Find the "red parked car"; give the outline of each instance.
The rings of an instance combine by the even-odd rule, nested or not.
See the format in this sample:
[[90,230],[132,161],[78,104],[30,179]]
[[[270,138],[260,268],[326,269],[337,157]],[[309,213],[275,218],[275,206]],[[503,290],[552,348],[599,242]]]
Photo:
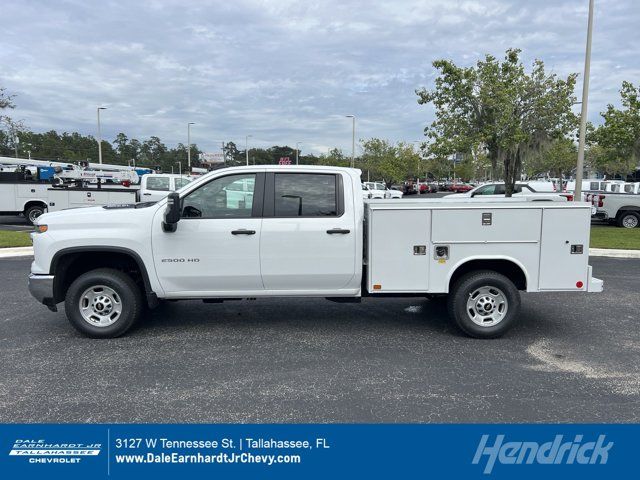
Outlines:
[[471,185],[463,183],[459,183],[457,184],[453,184],[451,190],[457,193],[464,193],[469,191],[473,189],[475,187]]

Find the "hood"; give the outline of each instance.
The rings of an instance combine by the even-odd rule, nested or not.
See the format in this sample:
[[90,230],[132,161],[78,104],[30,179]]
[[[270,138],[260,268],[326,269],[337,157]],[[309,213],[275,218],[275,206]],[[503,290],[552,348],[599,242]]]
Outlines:
[[88,228],[100,226],[104,226],[105,224],[116,225],[138,224],[145,218],[151,218],[156,210],[155,203],[141,203],[137,204],[128,204],[86,207],[72,208],[54,212],[46,213],[38,217],[36,224],[41,224],[67,226],[77,228]]

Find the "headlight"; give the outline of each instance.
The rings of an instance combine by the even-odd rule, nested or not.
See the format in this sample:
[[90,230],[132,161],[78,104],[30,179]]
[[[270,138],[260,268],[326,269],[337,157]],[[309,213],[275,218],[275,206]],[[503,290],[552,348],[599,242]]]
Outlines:
[[41,225],[35,225],[34,228],[34,232],[37,233],[44,233],[48,231],[48,226],[43,224],[39,224]]

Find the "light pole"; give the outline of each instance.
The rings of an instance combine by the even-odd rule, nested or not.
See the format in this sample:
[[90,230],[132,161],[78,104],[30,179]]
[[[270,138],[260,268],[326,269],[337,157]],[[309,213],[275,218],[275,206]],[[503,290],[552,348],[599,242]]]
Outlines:
[[352,118],[352,153],[351,164],[351,168],[354,168],[355,160],[355,125],[356,119],[355,115],[347,115],[344,117],[348,118]]
[[248,143],[248,139],[253,136],[251,135],[246,135],[245,142],[246,161],[246,165],[249,166],[249,158]]
[[106,110],[106,107],[97,107],[97,116],[98,138],[98,150],[99,164],[102,164],[102,154],[101,141],[102,143],[101,135],[100,110]]
[[300,164],[299,163],[299,145],[302,143],[300,142],[296,142],[296,165]]
[[190,131],[190,127],[196,123],[192,122],[188,122],[187,126],[188,132],[188,142],[187,147],[188,159],[188,167],[189,173],[191,170],[191,150]]
[[581,114],[578,153],[576,171],[576,183],[574,191],[574,201],[582,201],[582,185],[584,162],[585,137],[586,133],[587,109],[590,69],[591,51],[593,20],[594,0],[590,0],[589,5],[588,22],[586,48],[585,59],[582,97]]
[[182,172],[181,161],[177,161],[179,162],[175,162],[178,164],[179,168],[179,175],[182,176]]

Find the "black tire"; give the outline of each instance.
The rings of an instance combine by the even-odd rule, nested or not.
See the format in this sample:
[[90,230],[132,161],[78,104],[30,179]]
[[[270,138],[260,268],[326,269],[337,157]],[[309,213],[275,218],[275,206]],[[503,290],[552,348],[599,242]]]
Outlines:
[[33,225],[35,220],[46,211],[45,207],[41,205],[33,205],[25,210],[24,215],[28,222]]
[[637,212],[631,211],[625,211],[620,213],[618,217],[617,222],[618,227],[627,228],[637,228],[640,224],[640,216]]
[[[81,333],[92,338],[114,338],[122,335],[130,329],[140,317],[143,309],[143,297],[139,288],[130,276],[118,270],[106,268],[102,268],[90,271],[78,277],[71,285],[66,293],[65,306],[66,315],[73,327]],[[118,318],[111,324],[107,326],[100,326],[93,324],[86,320],[81,312],[80,304],[81,298],[89,288],[105,286],[114,291],[116,295],[116,299],[120,304],[121,311]]]
[[[506,276],[490,270],[469,272],[456,281],[449,295],[448,302],[448,311],[452,320],[463,332],[472,337],[485,339],[500,337],[512,327],[518,316],[520,308],[520,295],[514,284]],[[486,303],[491,303],[492,294],[497,291],[504,298],[503,307],[496,307],[495,299],[490,307],[495,309],[504,308],[504,316],[493,324],[489,323],[482,325],[473,321],[472,314],[481,324],[483,317],[477,315],[477,309],[471,308],[472,313],[468,309],[468,302],[478,305],[485,297],[490,300]],[[472,302],[471,295],[477,292],[481,287],[489,290],[486,295],[480,294],[473,298],[478,301]],[[496,310],[499,317],[500,312]]]

